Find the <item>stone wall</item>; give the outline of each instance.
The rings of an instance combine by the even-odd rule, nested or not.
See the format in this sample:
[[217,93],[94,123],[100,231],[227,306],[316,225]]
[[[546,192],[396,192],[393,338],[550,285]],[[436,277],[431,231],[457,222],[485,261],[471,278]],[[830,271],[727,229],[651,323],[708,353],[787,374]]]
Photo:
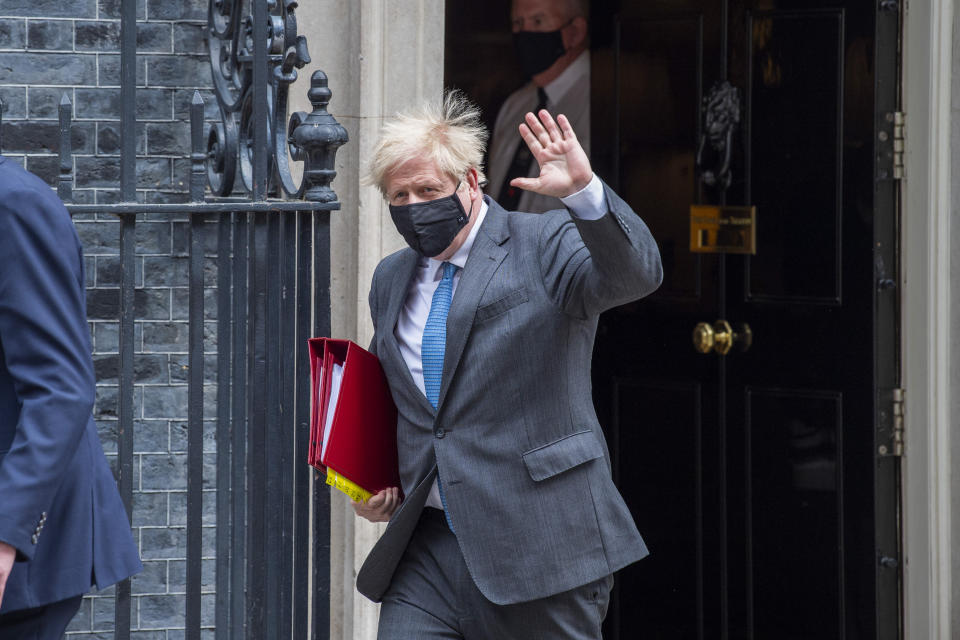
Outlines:
[[[134,433],[134,499],[132,519],[145,570],[133,579],[133,637],[143,640],[170,640],[183,637],[185,601],[187,286],[187,222],[183,216],[140,216],[137,223]],[[57,178],[59,141],[56,107],[65,93],[74,106],[73,145],[74,149],[75,203],[108,203],[118,200],[120,136],[120,0],[4,0],[0,5],[0,96],[4,103],[2,135],[3,154],[18,160],[53,186]],[[205,0],[138,0],[137,117],[137,199],[143,202],[184,202],[189,179],[189,144],[188,107],[195,88],[211,86],[203,33],[206,17]],[[117,431],[119,268],[119,221],[115,216],[75,215],[75,221],[85,252],[88,310],[98,384],[95,415],[107,457],[115,464]],[[214,441],[206,436],[204,516],[204,626],[213,629]],[[88,596],[68,630],[72,640],[113,638],[113,588]],[[207,289],[207,350],[215,351],[215,308],[212,290]],[[215,99],[210,91],[202,91],[209,118],[218,117]],[[216,264],[213,256],[208,257],[207,286],[214,284]],[[215,389],[209,385],[204,394],[210,406],[215,398]],[[208,355],[207,381],[213,381],[213,361]],[[207,419],[215,417],[215,407],[209,406]]]

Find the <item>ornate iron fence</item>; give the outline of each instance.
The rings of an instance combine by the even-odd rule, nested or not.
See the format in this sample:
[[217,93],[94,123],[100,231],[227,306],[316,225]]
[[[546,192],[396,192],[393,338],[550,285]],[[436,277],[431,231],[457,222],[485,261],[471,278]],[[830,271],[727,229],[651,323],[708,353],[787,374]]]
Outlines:
[[[73,204],[71,141],[72,106],[66,94],[60,104],[59,194],[71,213],[113,214],[119,218],[120,301],[119,322],[118,485],[128,513],[133,512],[135,227],[143,215],[189,216],[188,407],[185,637],[194,640],[201,636],[202,532],[202,489],[212,479],[216,488],[216,573],[215,626],[217,639],[327,638],[329,626],[329,492],[311,492],[311,472],[305,463],[309,420],[309,374],[305,338],[330,333],[329,214],[340,206],[331,187],[336,149],[346,141],[346,132],[325,109],[331,96],[324,73],[314,72],[308,95],[314,110],[287,118],[288,88],[309,58],[305,37],[296,34],[295,0],[209,0],[208,45],[221,118],[204,137],[204,104],[197,91],[190,106],[191,145],[190,203],[176,204],[136,202],[136,0],[121,0],[121,119],[120,202],[112,204]],[[208,246],[216,246],[216,478],[204,478],[203,441],[204,401],[204,258]],[[128,580],[116,587],[114,637],[127,640],[131,633],[131,588]],[[304,162],[302,181],[293,178],[290,162]],[[236,195],[234,175],[240,175],[244,193]],[[204,197],[207,182],[214,197]]]

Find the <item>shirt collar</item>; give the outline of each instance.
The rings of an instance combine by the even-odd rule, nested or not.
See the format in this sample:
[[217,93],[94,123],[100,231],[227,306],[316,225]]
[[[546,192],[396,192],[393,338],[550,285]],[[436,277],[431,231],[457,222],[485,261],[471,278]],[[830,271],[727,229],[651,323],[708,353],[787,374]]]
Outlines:
[[[463,244],[448,261],[463,270],[477,234],[483,222],[488,209],[487,203],[481,198],[481,206],[476,214],[476,220]],[[434,258],[426,258],[428,268],[430,273],[434,274],[434,279],[440,279],[440,267],[443,262]]]
[[[545,86],[544,89],[551,104],[555,105],[585,77],[587,77],[590,69],[590,57],[588,49],[582,53],[556,78]],[[582,89],[589,92],[590,87],[588,86]]]

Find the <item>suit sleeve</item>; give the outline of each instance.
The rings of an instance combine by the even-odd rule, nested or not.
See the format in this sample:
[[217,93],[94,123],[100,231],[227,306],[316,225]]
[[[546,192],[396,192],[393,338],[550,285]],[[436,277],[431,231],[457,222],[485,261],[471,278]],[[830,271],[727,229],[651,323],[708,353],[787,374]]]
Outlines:
[[16,548],[20,558],[32,559],[34,544],[31,539],[41,516],[48,511],[62,480],[62,470],[67,468],[89,420],[94,402],[95,386],[86,319],[80,244],[67,211],[53,195],[27,186],[10,189],[0,201],[0,348],[20,409],[10,450],[0,461],[0,539]]
[[547,293],[558,307],[574,317],[584,318],[643,297],[655,291],[662,281],[663,275],[659,249],[646,224],[605,183],[603,187],[608,209],[607,214],[596,220],[579,219],[563,214],[549,216],[541,229],[538,244],[541,274]]
[[375,270],[371,283],[371,287],[368,296],[368,305],[370,309],[371,317],[374,329],[374,333],[367,350],[378,357],[376,349],[377,313],[378,303],[376,289],[377,276],[379,272],[380,265],[378,264]]

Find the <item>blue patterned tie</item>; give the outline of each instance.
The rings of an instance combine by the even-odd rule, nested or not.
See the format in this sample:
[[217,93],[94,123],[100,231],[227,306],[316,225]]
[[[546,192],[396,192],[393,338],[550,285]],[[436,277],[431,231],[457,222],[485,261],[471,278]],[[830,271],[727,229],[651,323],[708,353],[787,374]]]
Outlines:
[[[453,277],[459,267],[445,261],[442,265],[442,278],[433,295],[428,318],[424,328],[421,347],[421,357],[426,397],[434,408],[438,406],[443,369],[446,341],[446,322],[451,302],[453,289]],[[448,513],[446,500],[439,476],[437,477],[438,487],[448,525],[453,532],[453,526]]]

